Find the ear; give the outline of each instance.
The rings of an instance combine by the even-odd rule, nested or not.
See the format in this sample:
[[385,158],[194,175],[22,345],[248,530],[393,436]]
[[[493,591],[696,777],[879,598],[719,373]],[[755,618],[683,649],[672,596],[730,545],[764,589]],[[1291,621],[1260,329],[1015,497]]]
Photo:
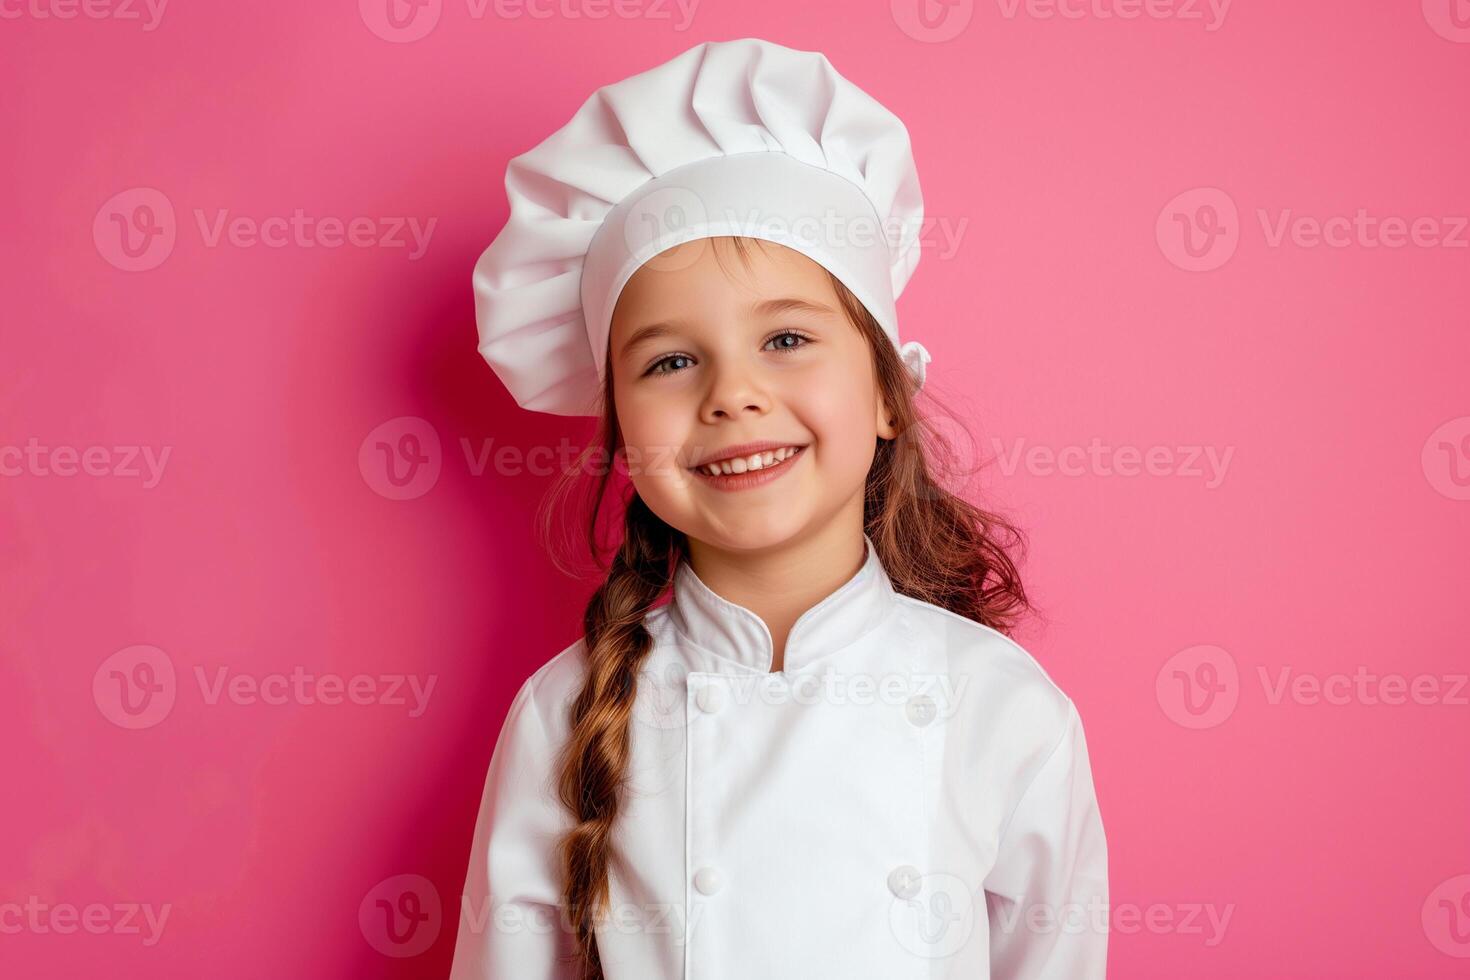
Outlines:
[[875,426],[878,437],[887,440],[895,439],[898,433],[895,424],[896,420],[882,397],[876,399],[876,411]]

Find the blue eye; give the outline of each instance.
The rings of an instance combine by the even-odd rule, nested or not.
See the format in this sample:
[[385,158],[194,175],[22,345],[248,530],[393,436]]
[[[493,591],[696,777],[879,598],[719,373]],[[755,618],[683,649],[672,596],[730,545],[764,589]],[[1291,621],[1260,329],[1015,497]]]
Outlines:
[[666,355],[653,363],[645,373],[645,376],[649,375],[675,373],[675,371],[669,371],[661,370],[661,367],[666,364],[677,361],[690,361],[693,359],[686,355],[680,354]]
[[[793,351],[812,342],[811,338],[800,332],[793,330],[784,330],[769,338],[763,345],[763,349],[773,349],[780,352]],[[642,376],[666,375],[676,373],[686,368],[683,366],[674,366],[679,362],[693,362],[693,357],[680,353],[666,354],[651,364]],[[777,347],[771,348],[771,344],[783,340],[783,338],[793,338],[797,343],[777,343]]]
[[810,338],[803,334],[792,330],[787,330],[774,335],[767,343],[775,342],[783,338],[794,338],[802,342],[795,344],[778,345],[775,349],[783,351],[795,350],[809,342]]

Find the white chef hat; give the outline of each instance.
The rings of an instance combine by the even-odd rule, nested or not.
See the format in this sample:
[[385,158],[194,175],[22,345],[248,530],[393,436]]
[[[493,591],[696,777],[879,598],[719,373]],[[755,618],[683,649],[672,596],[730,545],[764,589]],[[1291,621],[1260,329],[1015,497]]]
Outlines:
[[661,65],[595,90],[565,126],[507,164],[506,185],[510,208],[508,222],[478,260],[473,275],[480,352],[523,408],[560,415],[597,415],[613,309],[623,287],[640,266],[667,248],[700,238],[739,235],[772,241],[801,252],[834,274],[879,322],[920,386],[930,354],[916,341],[899,344],[895,303],[919,261],[923,203],[907,130],[899,118],[835,71],[825,56],[753,38],[699,44]]

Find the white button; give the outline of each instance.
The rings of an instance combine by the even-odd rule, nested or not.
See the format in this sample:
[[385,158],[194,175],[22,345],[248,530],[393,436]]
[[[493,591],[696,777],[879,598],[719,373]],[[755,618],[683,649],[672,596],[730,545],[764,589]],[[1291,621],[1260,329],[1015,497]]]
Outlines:
[[724,702],[721,689],[711,685],[704,685],[698,691],[696,697],[696,703],[701,710],[707,713],[713,713],[719,710]]
[[920,892],[920,872],[913,865],[901,865],[893,870],[888,877],[888,885],[893,894],[902,899],[911,899]]
[[910,723],[918,727],[923,727],[933,721],[937,713],[937,706],[933,698],[925,694],[919,694],[908,701],[906,707],[907,716]]
[[711,895],[718,891],[722,884],[722,877],[717,869],[712,867],[703,867],[695,874],[694,883],[697,890],[703,895]]

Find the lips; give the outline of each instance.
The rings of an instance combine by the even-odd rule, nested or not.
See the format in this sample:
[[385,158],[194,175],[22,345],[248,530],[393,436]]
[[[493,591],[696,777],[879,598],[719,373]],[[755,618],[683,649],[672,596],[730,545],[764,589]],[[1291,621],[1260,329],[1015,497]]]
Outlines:
[[804,447],[796,445],[790,445],[731,456],[712,462],[693,467],[695,471],[707,476],[734,475],[757,471],[779,464],[799,453]]
[[[707,463],[690,469],[696,480],[713,490],[724,492],[747,491],[779,480],[799,465],[806,452],[806,446],[778,446],[771,448],[711,463]],[[750,468],[751,458],[759,455],[760,465],[756,468]],[[742,473],[736,471],[737,465],[745,467]],[[771,463],[765,462],[769,456]]]

